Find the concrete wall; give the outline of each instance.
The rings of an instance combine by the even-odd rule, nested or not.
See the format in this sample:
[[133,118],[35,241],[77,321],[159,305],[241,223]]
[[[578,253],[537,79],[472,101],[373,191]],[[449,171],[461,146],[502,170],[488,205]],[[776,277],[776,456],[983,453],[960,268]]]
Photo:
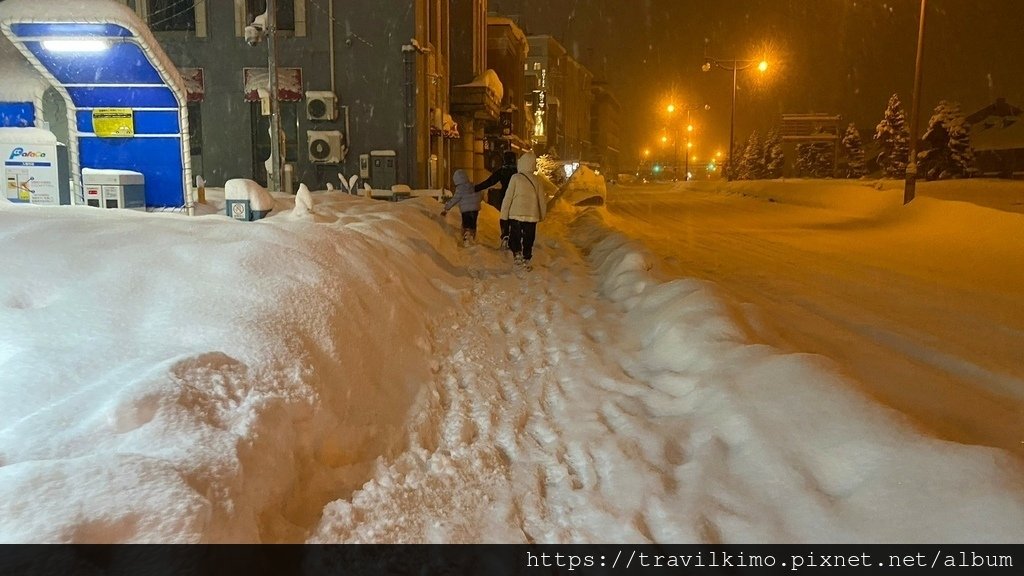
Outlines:
[[[415,35],[415,6],[423,1],[379,0],[372,2],[346,2],[334,0],[335,77],[339,106],[349,107],[348,157],[339,165],[318,165],[308,162],[306,130],[346,130],[344,109],[340,109],[337,122],[307,121],[304,101],[297,102],[298,157],[294,169],[295,187],[300,181],[315,189],[322,189],[327,181],[338,184],[337,173],[358,174],[358,155],[381,149],[395,149],[399,156],[399,182],[409,182],[404,157],[419,154],[407,140],[405,114],[407,81],[402,49]],[[205,98],[201,105],[204,152],[204,176],[210,186],[221,186],[226,179],[238,177],[253,178],[252,127],[252,104],[243,100],[243,67],[267,68],[266,43],[252,47],[236,34],[235,5],[229,0],[207,1],[208,35],[203,39],[186,32],[161,32],[155,34],[169,57],[180,67],[204,68]],[[302,67],[304,90],[331,90],[331,83],[328,5],[332,0],[305,1],[307,36],[295,37],[288,31],[278,35],[278,67]]]

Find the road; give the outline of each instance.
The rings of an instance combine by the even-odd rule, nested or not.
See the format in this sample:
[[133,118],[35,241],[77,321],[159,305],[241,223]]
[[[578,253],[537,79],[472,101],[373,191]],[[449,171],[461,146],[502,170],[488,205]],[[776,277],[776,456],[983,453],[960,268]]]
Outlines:
[[[860,187],[849,194],[877,193],[873,197],[838,208],[813,201],[787,202],[814,191],[794,189],[801,184],[770,183],[762,192],[736,184],[690,183],[612,187],[607,201],[612,225],[643,243],[659,262],[661,274],[667,277],[698,277],[716,283],[753,340],[791,351],[825,355],[839,364],[868,395],[906,415],[917,426],[943,439],[1003,448],[1024,455],[1024,363],[1021,358],[1024,341],[1024,273],[1021,269],[1021,239],[987,235],[982,227],[962,230],[930,230],[929,221],[948,222],[941,213],[950,203],[927,199],[902,210],[892,195]],[[995,218],[1020,216],[1001,213]]]

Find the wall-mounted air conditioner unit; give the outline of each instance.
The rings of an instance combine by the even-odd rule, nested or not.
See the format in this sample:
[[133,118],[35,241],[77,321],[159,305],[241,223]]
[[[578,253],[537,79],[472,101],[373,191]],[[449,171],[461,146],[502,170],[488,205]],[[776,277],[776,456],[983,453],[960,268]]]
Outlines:
[[318,121],[334,121],[337,117],[337,97],[333,92],[327,91],[308,91],[306,94],[306,110],[308,119]]
[[345,158],[347,154],[347,147],[344,136],[341,132],[336,130],[328,131],[312,131],[307,131],[309,160],[313,163],[320,164],[334,164],[341,163]]

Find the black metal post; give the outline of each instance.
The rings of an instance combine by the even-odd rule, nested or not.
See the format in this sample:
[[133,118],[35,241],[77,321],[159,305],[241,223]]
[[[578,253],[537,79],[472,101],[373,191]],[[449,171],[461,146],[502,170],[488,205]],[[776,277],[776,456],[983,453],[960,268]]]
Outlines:
[[919,123],[920,97],[922,79],[923,57],[923,44],[925,29],[927,0],[921,0],[919,26],[915,67],[915,77],[912,104],[909,151],[906,174],[903,205],[907,205],[914,199],[916,191],[917,165],[917,150]]

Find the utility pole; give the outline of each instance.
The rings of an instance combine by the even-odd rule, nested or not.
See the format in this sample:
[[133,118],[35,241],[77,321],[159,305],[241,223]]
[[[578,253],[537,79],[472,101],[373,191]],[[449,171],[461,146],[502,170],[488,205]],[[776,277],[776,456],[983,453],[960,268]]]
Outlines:
[[912,103],[909,150],[909,154],[906,171],[904,198],[903,205],[909,204],[915,198],[917,170],[917,152],[919,121],[919,106],[922,78],[923,56],[923,45],[925,30],[926,10],[927,0],[921,0],[919,26],[915,67],[915,76]]
[[278,86],[276,40],[276,11],[275,0],[267,0],[267,34],[269,88],[270,94],[270,130],[271,166],[268,175],[268,189],[272,191],[281,191],[281,173],[280,122],[278,95]]

